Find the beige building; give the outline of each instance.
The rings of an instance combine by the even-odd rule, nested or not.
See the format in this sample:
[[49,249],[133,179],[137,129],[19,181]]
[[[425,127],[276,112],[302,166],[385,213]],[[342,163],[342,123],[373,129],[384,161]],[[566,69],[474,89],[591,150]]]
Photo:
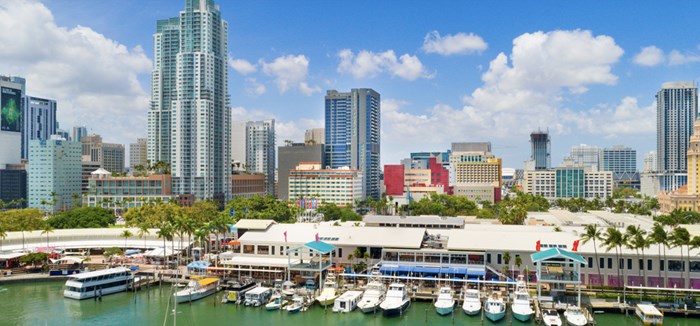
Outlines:
[[493,203],[500,200],[500,194],[502,182],[502,160],[493,156],[490,152],[463,152],[459,153],[453,153],[450,158],[453,176],[453,194],[459,196],[464,196],[473,201],[487,201]]
[[314,144],[324,144],[325,142],[325,132],[324,128],[316,128],[312,129],[307,129],[305,132],[305,143],[308,143],[307,144],[311,142]]
[[129,166],[133,171],[134,167],[141,165],[145,167],[148,165],[147,154],[147,138],[138,138],[136,143],[131,143],[129,146],[130,155],[129,162]]
[[120,144],[103,143],[101,136],[96,134],[91,134],[81,139],[82,145],[82,161],[91,162],[98,162],[101,168],[111,172],[120,173],[125,172],[125,152],[124,145]]
[[265,174],[235,174],[231,176],[232,192],[234,196],[240,196],[246,198],[250,198],[256,195],[265,196]]
[[363,173],[359,170],[354,170],[347,167],[335,169],[323,169],[320,163],[316,162],[302,162],[294,170],[289,171],[289,199],[298,201],[305,198],[305,207],[309,207],[308,203],[323,203],[321,202],[334,203],[340,206],[345,206],[354,203],[356,199],[362,199]]
[[612,195],[613,185],[613,177],[612,172],[606,171],[586,171],[581,167],[560,167],[552,170],[524,171],[523,188],[523,192],[546,198],[551,200],[582,197],[590,200],[596,198],[604,199]]
[[657,197],[659,202],[661,213],[667,213],[677,209],[688,211],[700,212],[700,120],[695,120],[694,125],[694,133],[690,138],[687,153],[687,184],[679,189],[671,192],[660,192]]
[[121,216],[128,208],[139,207],[152,202],[160,201],[165,202],[174,201],[177,197],[173,195],[172,188],[172,176],[168,174],[156,175],[156,174],[143,177],[113,177],[111,173],[103,169],[99,169],[91,173],[88,192],[82,197],[83,206],[92,207],[101,207],[111,209],[115,212],[115,215]]

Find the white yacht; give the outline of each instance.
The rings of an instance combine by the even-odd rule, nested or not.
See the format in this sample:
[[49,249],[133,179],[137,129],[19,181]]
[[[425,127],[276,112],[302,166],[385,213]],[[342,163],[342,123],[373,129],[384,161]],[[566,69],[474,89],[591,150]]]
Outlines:
[[69,277],[65,284],[64,297],[79,300],[120,292],[126,291],[128,287],[133,281],[134,276],[129,269],[122,267],[114,268],[90,272],[75,274]]
[[361,299],[358,306],[363,313],[372,313],[376,311],[383,300],[385,295],[386,289],[383,283],[378,279],[369,282]]
[[387,292],[385,298],[380,305],[380,307],[383,311],[383,316],[394,316],[401,315],[410,305],[410,299],[408,295],[407,290],[405,285],[400,283],[391,283]]
[[295,313],[301,311],[302,311],[306,302],[305,297],[295,295],[292,300],[290,304],[289,304],[284,308],[287,312],[291,313]]
[[580,307],[574,305],[570,305],[564,313],[564,315],[567,325],[576,326],[583,326],[587,325],[588,321],[586,317]]
[[462,308],[465,314],[473,316],[479,314],[481,310],[482,306],[480,295],[479,291],[475,289],[467,289],[464,293],[463,300],[463,304]]
[[449,287],[441,287],[439,291],[437,299],[434,304],[435,309],[439,315],[447,315],[453,312],[455,303],[451,288]]
[[513,296],[511,308],[514,318],[522,322],[528,322],[535,311],[531,308],[530,301],[530,295],[528,291],[527,292],[527,287],[522,275],[518,277],[518,278]]
[[220,279],[216,278],[200,278],[198,279],[191,279],[183,290],[177,291],[174,295],[177,303],[187,302],[199,300],[216,292],[220,289],[219,284]]
[[326,277],[321,294],[316,298],[320,305],[325,307],[333,304],[338,296],[337,291],[337,285],[335,275],[329,272]]
[[506,311],[506,306],[504,301],[498,292],[493,292],[491,296],[489,296],[484,307],[486,318],[494,322],[497,322],[505,317]]
[[257,287],[250,290],[245,293],[245,299],[244,304],[247,306],[251,306],[258,307],[268,302],[272,294],[272,289],[265,287]]
[[562,326],[562,321],[560,317],[558,312],[554,309],[545,309],[543,312],[543,321],[544,325],[549,326]]
[[362,295],[362,291],[349,291],[344,293],[339,297],[335,301],[334,306],[332,312],[350,312],[354,310],[357,306],[360,299]]

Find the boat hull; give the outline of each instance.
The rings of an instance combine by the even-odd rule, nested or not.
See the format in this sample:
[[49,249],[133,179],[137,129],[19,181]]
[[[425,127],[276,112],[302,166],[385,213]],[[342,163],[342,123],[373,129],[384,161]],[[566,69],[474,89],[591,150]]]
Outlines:
[[474,304],[466,303],[468,304],[463,304],[462,309],[466,315],[473,316],[477,315],[480,313],[481,309],[481,304],[473,303]]
[[331,298],[323,298],[319,297],[318,299],[317,297],[317,301],[321,306],[325,307],[333,305],[336,299],[335,297]]
[[443,316],[451,314],[455,308],[452,306],[449,307],[436,307],[436,311],[439,315]]
[[521,312],[514,310],[512,312],[514,318],[522,322],[527,322],[530,320],[533,313],[534,312],[530,312],[524,313],[526,312]]
[[585,326],[587,325],[587,321],[577,318],[566,318],[566,324],[570,326]]
[[100,291],[102,296],[126,291],[128,286],[125,284],[117,286],[114,287],[104,288],[96,292],[94,291],[82,292],[64,291],[64,297],[72,299],[80,300],[92,298],[99,295]]
[[401,304],[401,305],[393,307],[381,308],[383,312],[383,316],[388,317],[393,317],[402,315],[404,311],[406,311],[410,305],[410,300],[406,300],[406,301]]
[[181,293],[176,293],[175,296],[177,303],[180,303],[194,301],[204,298],[216,292],[216,288],[210,288],[203,291],[200,291],[188,293],[179,294]]
[[360,312],[367,314],[377,312],[375,311],[379,310],[379,302],[377,302],[373,304],[361,305],[358,304],[358,308],[362,311]]
[[505,311],[495,313],[493,312],[486,311],[485,314],[486,318],[492,321],[493,322],[497,322],[501,320],[505,317]]

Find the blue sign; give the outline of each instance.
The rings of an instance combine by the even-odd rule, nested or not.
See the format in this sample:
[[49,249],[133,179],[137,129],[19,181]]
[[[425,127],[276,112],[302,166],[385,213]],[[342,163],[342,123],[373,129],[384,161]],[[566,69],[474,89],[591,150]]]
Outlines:
[[231,211],[229,212],[231,217],[233,217],[235,215],[235,211],[233,208],[229,210]]

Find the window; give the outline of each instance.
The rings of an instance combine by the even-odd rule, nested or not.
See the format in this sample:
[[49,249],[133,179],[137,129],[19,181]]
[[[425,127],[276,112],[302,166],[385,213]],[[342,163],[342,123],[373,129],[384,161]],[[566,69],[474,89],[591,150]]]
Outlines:
[[599,259],[599,266],[600,268],[604,268],[605,266],[605,258],[601,257]]
[[665,269],[665,267],[664,260],[660,260],[660,267],[659,265],[660,271],[664,271]]
[[489,253],[487,254],[486,255],[486,259],[487,263],[491,263],[491,254]]
[[608,269],[612,269],[613,267],[613,262],[612,258],[608,258]]
[[640,271],[644,269],[644,266],[643,261],[644,260],[640,259],[638,261],[638,267]]
[[246,254],[253,254],[254,252],[254,246],[252,245],[244,245],[243,248],[243,253]]
[[652,259],[648,259],[647,262],[647,270],[652,271],[653,269],[653,261]]
[[700,261],[690,261],[690,271],[693,272],[700,272]]
[[502,264],[502,256],[501,254],[497,254],[497,264]]
[[668,263],[668,271],[684,271],[684,262],[677,260],[669,260]]
[[627,268],[628,270],[632,270],[632,259],[629,259],[628,257],[627,262]]
[[586,267],[590,268],[593,268],[593,257],[588,257],[588,266]]

